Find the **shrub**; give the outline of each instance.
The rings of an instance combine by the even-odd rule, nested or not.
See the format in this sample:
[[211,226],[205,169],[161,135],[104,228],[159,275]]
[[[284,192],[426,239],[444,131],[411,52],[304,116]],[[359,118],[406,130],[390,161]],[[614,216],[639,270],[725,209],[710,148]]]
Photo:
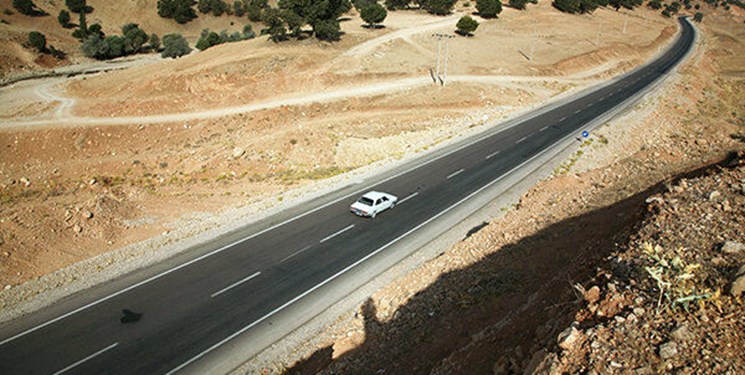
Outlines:
[[456,25],[457,33],[464,36],[470,36],[478,28],[479,24],[478,22],[469,16],[464,16],[459,19]]
[[480,16],[484,18],[495,18],[502,10],[502,5],[500,0],[476,0],[476,8]]
[[238,17],[243,17],[246,13],[246,7],[245,3],[241,0],[236,0],[233,4],[233,14]]
[[387,16],[387,12],[384,7],[377,3],[375,3],[363,9],[360,13],[361,18],[370,26],[374,26],[383,22]]
[[278,9],[268,8],[264,12],[263,19],[264,17],[264,22],[267,27],[266,29],[262,30],[262,34],[269,34],[272,41],[277,42],[287,39],[287,30],[283,21],[280,16],[281,13]]
[[359,12],[375,4],[378,4],[376,0],[353,0],[352,3],[354,8]]
[[313,26],[313,30],[316,38],[320,40],[333,41],[339,40],[340,34],[341,34],[339,22],[335,19],[333,20],[323,20],[319,21]]
[[514,8],[517,9],[522,10],[526,9],[527,3],[529,1],[525,0],[509,0],[509,5]]
[[47,15],[47,13],[37,8],[37,7],[32,0],[13,0],[12,6],[22,14],[34,17]]
[[158,13],[160,17],[174,19],[177,23],[184,24],[198,17],[192,6],[197,3],[193,0],[158,0],[157,6],[158,8]]
[[124,39],[124,51],[128,54],[137,53],[142,51],[142,47],[148,40],[148,36],[145,31],[139,28],[138,24],[132,23],[128,23],[122,27],[122,32]]
[[247,15],[248,19],[254,22],[258,22],[262,20],[262,14],[264,9],[268,8],[268,0],[250,0],[247,5],[246,10]]
[[224,43],[219,34],[214,32],[210,32],[209,29],[204,29],[200,37],[195,46],[198,50],[202,51],[207,49],[213,46]]
[[61,10],[59,13],[58,18],[57,16],[58,21],[63,28],[69,28],[73,26],[70,23],[71,17],[69,12],[65,10]]
[[91,13],[93,10],[93,8],[87,5],[87,0],[65,0],[65,3],[69,10],[74,13]]
[[243,31],[242,29],[244,39],[251,39],[255,38],[256,34],[253,30],[251,25],[250,24],[246,24],[243,28]]
[[395,10],[404,9],[408,7],[411,1],[407,0],[385,0],[385,7],[389,10]]
[[164,48],[161,54],[165,58],[177,58],[187,54],[191,52],[191,48],[189,47],[188,43],[184,37],[179,34],[168,34],[163,37],[163,42]]
[[650,0],[647,5],[651,8],[655,10],[661,9],[662,5],[661,1],[659,0]]
[[428,12],[432,14],[439,15],[445,15],[450,14],[457,0],[424,0],[421,4],[422,8]]
[[698,12],[694,14],[693,20],[696,22],[702,22],[704,14],[702,12]]
[[45,35],[37,31],[33,31],[28,34],[28,44],[42,53],[47,52],[46,39]]
[[554,7],[563,12],[575,14],[578,13],[591,13],[597,8],[598,4],[592,0],[554,0],[552,4]]
[[154,33],[150,35],[149,40],[149,45],[152,50],[157,51],[160,49],[161,45],[160,39],[156,33]]

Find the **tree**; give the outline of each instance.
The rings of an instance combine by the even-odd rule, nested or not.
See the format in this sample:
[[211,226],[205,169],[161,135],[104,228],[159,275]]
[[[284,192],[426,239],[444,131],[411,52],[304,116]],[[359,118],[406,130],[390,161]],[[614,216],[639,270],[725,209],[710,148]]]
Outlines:
[[57,16],[58,21],[63,28],[69,28],[73,26],[70,23],[71,17],[69,12],[65,10],[61,10],[59,13],[58,18]]
[[496,18],[498,14],[502,12],[502,5],[500,0],[476,0],[476,8],[480,17],[487,18]]
[[693,18],[694,21],[697,22],[702,22],[704,14],[701,12],[696,12]]
[[108,54],[108,47],[107,43],[103,39],[103,38],[96,34],[89,36],[82,42],[81,48],[85,56],[92,58],[100,59],[104,59]]
[[662,5],[661,0],[651,0],[648,2],[648,6],[653,9],[656,10],[661,9]]
[[89,33],[89,32],[87,24],[86,15],[84,12],[79,14],[79,22],[78,29],[75,30],[72,34],[74,37],[80,40],[84,40],[88,37]]
[[371,5],[378,4],[376,0],[353,0],[352,3],[354,8],[359,12],[371,6]]
[[204,29],[200,37],[195,46],[195,47],[201,51],[205,50],[213,46],[220,44],[224,42],[219,34],[212,32],[208,29]]
[[248,19],[254,22],[258,22],[261,21],[263,12],[268,6],[268,0],[250,0],[247,5],[246,10],[248,17]]
[[313,27],[314,32],[317,39],[321,40],[332,41],[338,41],[341,34],[339,22],[336,19],[332,20],[322,20],[317,22]]
[[37,8],[37,7],[32,0],[13,0],[12,4],[14,8],[24,15],[35,17],[39,16],[43,16],[47,15],[47,13]]
[[306,22],[302,17],[291,10],[286,9],[281,11],[281,19],[285,24],[289,32],[292,37],[299,38],[302,26],[304,26]]
[[360,13],[361,18],[371,27],[376,27],[376,25],[383,22],[387,16],[387,12],[384,7],[377,3],[375,3],[363,9]]
[[136,53],[141,52],[143,46],[148,40],[148,36],[145,31],[139,28],[138,24],[132,23],[128,23],[122,27],[122,32],[124,39],[124,51],[128,54]]
[[37,31],[33,31],[28,34],[28,41],[29,45],[35,48],[40,52],[43,53],[47,52],[46,39],[45,35]]
[[162,57],[167,58],[177,58],[187,54],[191,52],[191,48],[189,47],[188,43],[184,37],[179,34],[168,34],[163,37],[163,42],[164,48],[161,54]]
[[93,10],[93,8],[87,5],[87,0],[65,0],[65,3],[69,10],[74,13],[91,13]]
[[161,45],[160,39],[156,33],[154,33],[150,35],[149,40],[149,45],[152,50],[157,51],[160,49]]
[[591,13],[597,8],[598,4],[592,0],[554,0],[552,4],[554,7],[563,12],[575,14],[578,13]]
[[422,0],[421,7],[431,14],[440,15],[445,15],[450,14],[457,0]]
[[266,33],[270,35],[270,39],[276,43],[287,39],[287,30],[285,26],[284,22],[280,16],[281,12],[280,10],[272,8],[267,8],[264,12],[263,19],[264,17],[264,22],[267,27],[262,33]]
[[158,0],[157,6],[158,8],[158,13],[160,17],[174,19],[177,23],[184,24],[198,17],[193,7],[197,2],[193,0]]
[[242,29],[244,39],[252,39],[256,37],[256,33],[254,32],[252,27],[250,24],[246,24],[243,28],[243,31]]
[[246,13],[246,5],[243,0],[236,0],[233,4],[233,14],[238,17],[243,17]]
[[385,7],[389,10],[398,10],[407,8],[409,6],[410,2],[409,0],[385,0]]
[[526,8],[528,1],[526,0],[509,0],[509,5],[513,8],[521,10],[527,9]]
[[457,33],[464,36],[471,36],[474,31],[478,28],[479,24],[478,22],[469,16],[464,16],[459,19],[456,25]]

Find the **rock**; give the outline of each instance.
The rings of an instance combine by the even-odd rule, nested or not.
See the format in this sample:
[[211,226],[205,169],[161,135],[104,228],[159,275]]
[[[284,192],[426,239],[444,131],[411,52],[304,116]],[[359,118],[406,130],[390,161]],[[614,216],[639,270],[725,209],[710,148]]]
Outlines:
[[721,247],[721,251],[727,254],[737,254],[741,252],[745,251],[745,244],[739,242],[731,241],[726,241]]
[[8,290],[12,288],[12,286],[10,285],[5,285],[4,290]]
[[239,147],[235,147],[232,152],[232,157],[235,159],[237,159],[241,157],[245,154],[246,151],[243,149]]
[[30,180],[26,177],[22,177],[20,180],[20,182],[24,184],[25,187],[29,187],[31,184]]
[[584,292],[584,299],[590,304],[592,304],[598,301],[600,297],[600,290],[598,286],[594,286]]
[[731,206],[728,200],[724,200],[721,205],[721,207],[722,211],[727,212],[731,211]]
[[89,180],[88,184],[91,186],[96,184],[97,182],[98,181],[94,178],[93,178]]
[[663,360],[667,360],[678,356],[678,350],[677,345],[674,341],[670,341],[661,345],[659,349],[659,355]]
[[581,332],[575,328],[574,322],[573,325],[569,327],[559,334],[558,339],[557,337],[558,346],[565,350],[569,350],[573,348],[580,336]]
[[82,231],[82,227],[78,225],[75,225],[73,228],[74,232],[79,233],[83,232]]
[[692,340],[694,337],[693,335],[688,328],[684,325],[679,325],[671,334],[671,336],[675,341],[680,342],[684,342]]
[[89,219],[93,217],[93,213],[87,210],[83,210],[81,213],[84,218]]
[[717,198],[721,196],[721,194],[719,191],[715,190],[709,194],[708,199],[710,201],[716,200]]
[[6,258],[11,256],[10,252],[6,251],[5,251],[2,253],[3,257],[7,257]]
[[735,297],[741,295],[745,290],[745,264],[739,268],[739,269],[735,276],[734,280],[730,287],[730,294]]

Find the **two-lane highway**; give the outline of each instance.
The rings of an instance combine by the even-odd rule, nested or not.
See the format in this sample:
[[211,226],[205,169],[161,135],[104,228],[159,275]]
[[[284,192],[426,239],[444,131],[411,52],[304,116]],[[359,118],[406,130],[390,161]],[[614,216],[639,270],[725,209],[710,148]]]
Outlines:
[[[418,165],[344,197],[316,207],[287,221],[281,222],[209,252],[94,301],[80,304],[56,317],[28,325],[38,313],[0,328],[0,374],[168,374],[184,370],[240,335],[250,335],[253,328],[342,275],[441,217],[536,157],[553,145],[576,134],[591,122],[630,98],[672,69],[692,47],[695,33],[689,22],[681,20],[682,32],[672,48],[654,62],[612,83],[494,134],[477,138],[435,158],[429,158]],[[349,212],[349,206],[359,194],[368,190],[387,191],[399,197],[399,205],[373,219],[358,218]],[[120,319],[124,308],[144,314],[139,322],[123,324]]]

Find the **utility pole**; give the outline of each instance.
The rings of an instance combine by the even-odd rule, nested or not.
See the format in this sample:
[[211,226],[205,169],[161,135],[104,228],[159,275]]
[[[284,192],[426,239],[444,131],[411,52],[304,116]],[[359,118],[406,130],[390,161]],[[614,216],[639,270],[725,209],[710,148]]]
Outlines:
[[536,25],[534,20],[533,25],[532,36],[531,41],[530,60],[531,61],[533,61],[534,57],[535,44],[536,38]]
[[[449,39],[454,38],[454,36],[446,34],[437,33],[432,35],[433,37],[437,37],[438,42],[437,55],[437,60],[435,76],[440,82],[440,84],[444,86],[444,79],[446,79],[449,56]],[[445,52],[442,58],[442,50],[441,46],[443,37],[445,40]],[[441,64],[441,59],[444,59],[444,70],[441,76],[440,72]]]

